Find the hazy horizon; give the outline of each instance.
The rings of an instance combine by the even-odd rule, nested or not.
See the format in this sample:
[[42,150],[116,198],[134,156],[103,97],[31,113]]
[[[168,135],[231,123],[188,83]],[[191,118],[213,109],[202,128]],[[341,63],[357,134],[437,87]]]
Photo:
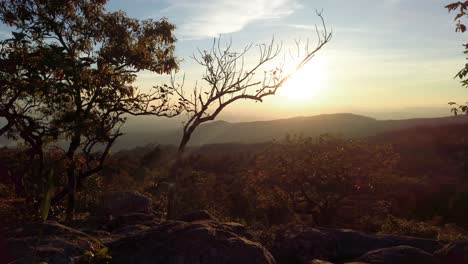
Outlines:
[[[215,121],[223,121],[233,123],[251,122],[260,121],[266,121],[299,117],[306,117],[327,114],[333,114],[348,113],[365,116],[379,120],[399,120],[421,118],[432,118],[453,116],[448,105],[444,107],[418,107],[398,108],[388,109],[344,108],[339,111],[325,111],[328,109],[316,109],[316,111],[311,111],[307,114],[274,113],[269,115],[241,114],[229,110],[222,114]],[[155,131],[160,131],[182,129],[182,124],[185,120],[184,115],[172,118],[156,117],[146,116],[148,117],[129,117],[128,121],[124,128],[124,131],[133,132],[147,129]]]

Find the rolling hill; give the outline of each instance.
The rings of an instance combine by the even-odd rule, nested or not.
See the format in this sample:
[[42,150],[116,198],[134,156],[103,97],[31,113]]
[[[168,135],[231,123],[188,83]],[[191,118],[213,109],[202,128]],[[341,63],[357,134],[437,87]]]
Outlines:
[[[317,136],[322,134],[329,133],[344,137],[356,138],[372,136],[385,132],[394,131],[415,127],[428,126],[438,126],[452,124],[468,123],[468,116],[458,116],[435,118],[424,118],[400,120],[378,120],[368,117],[352,114],[344,113],[342,114],[331,114],[306,117],[299,117],[267,121],[249,122],[231,123],[223,121],[216,121],[202,125],[197,130],[192,137],[190,145],[198,145],[218,143],[256,143],[280,139],[288,135]],[[171,131],[158,132],[140,131],[124,137],[118,142],[117,149],[130,148],[134,146],[143,145],[150,143],[169,144],[177,144],[181,136],[181,130],[169,130]]]

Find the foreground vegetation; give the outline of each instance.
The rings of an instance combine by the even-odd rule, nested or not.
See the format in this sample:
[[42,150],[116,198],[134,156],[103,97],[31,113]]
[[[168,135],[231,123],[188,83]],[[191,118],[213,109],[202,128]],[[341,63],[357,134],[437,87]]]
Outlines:
[[[276,227],[292,224],[335,227],[422,237],[445,240],[465,240],[468,220],[467,196],[468,125],[449,125],[440,127],[423,127],[388,133],[360,140],[343,139],[329,135],[313,138],[289,137],[277,142],[253,144],[224,144],[190,148],[182,164],[178,193],[178,203],[181,214],[197,210],[208,210],[221,219],[248,224],[260,239],[268,243]],[[85,219],[100,213],[98,203],[102,194],[112,191],[138,190],[152,198],[154,212],[164,219],[167,212],[168,175],[171,168],[171,157],[176,151],[175,147],[150,145],[146,147],[117,152],[108,159],[102,172],[87,179],[79,188],[78,216]],[[11,222],[30,220],[40,217],[38,209],[48,182],[26,177],[19,178],[23,169],[20,149],[3,148],[0,152],[8,173],[1,178],[2,198],[2,221]],[[62,203],[52,206],[50,218],[59,220],[64,218]]]

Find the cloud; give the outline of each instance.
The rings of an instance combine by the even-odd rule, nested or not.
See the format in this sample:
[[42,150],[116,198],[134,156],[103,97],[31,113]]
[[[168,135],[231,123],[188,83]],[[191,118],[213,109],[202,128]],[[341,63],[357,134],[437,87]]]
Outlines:
[[191,0],[172,0],[167,8],[162,13],[171,16],[176,16],[180,21],[178,25],[178,32],[185,38],[194,38],[215,37],[222,34],[237,32],[241,30],[248,25],[259,20],[282,18],[291,14],[300,7],[298,0],[227,0],[223,1],[215,0],[206,0],[195,3]]

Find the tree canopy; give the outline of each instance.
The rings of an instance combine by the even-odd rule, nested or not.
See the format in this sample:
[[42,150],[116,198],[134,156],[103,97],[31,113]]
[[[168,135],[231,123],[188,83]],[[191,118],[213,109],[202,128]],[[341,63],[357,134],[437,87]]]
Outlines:
[[66,161],[67,186],[55,200],[60,200],[65,194],[69,194],[69,206],[72,210],[77,182],[101,170],[110,149],[121,133],[120,128],[125,122],[128,115],[145,115],[172,116],[179,113],[180,109],[169,104],[166,93],[158,89],[142,91],[134,84],[138,72],[145,70],[159,74],[169,73],[178,68],[177,61],[173,54],[176,40],[173,34],[174,26],[164,19],[155,21],[150,19],[142,21],[128,17],[124,12],[109,12],[104,9],[107,1],[101,0],[48,1],[18,0],[0,2],[0,20],[12,28],[14,37],[1,42],[2,53],[0,59],[0,117],[8,122],[1,128],[0,133],[16,138],[21,138],[41,156],[48,142],[60,150],[60,159]]

